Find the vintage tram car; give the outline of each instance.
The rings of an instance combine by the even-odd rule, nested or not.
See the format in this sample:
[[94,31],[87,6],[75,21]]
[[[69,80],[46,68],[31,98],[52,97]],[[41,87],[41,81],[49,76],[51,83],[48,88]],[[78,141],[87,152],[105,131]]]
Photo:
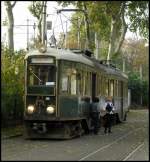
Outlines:
[[[128,89],[127,85],[128,77],[122,72],[116,68],[106,65],[92,57],[90,52],[88,51],[58,49],[52,48],[47,48],[46,52],[41,52],[37,50],[30,51],[25,57],[25,108],[24,115],[25,137],[28,138],[71,138],[75,136],[80,136],[83,132],[88,132],[92,127],[90,115],[90,106],[93,101],[91,100],[95,97],[99,99],[98,106],[102,109],[104,105],[106,96],[112,96],[114,104],[116,109],[115,112],[116,120],[122,121],[126,116],[128,109],[127,95]],[[100,116],[103,116],[102,112]]]

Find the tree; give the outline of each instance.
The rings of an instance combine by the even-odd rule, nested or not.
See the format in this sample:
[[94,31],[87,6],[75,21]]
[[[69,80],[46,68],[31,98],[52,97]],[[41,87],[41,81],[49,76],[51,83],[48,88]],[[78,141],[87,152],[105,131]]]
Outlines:
[[38,28],[38,35],[37,38],[38,36],[37,42],[38,40],[37,44],[40,44],[42,41],[42,15],[43,17],[42,12],[43,14],[44,1],[32,1],[32,3],[29,7],[28,6],[29,10],[33,16],[37,18],[38,22],[38,26],[37,24]]
[[11,51],[14,52],[14,37],[13,39],[14,35],[14,31],[13,33],[14,27],[14,20],[13,13],[13,9],[16,3],[16,1],[13,1],[13,3],[10,1],[4,1],[4,3],[6,7],[7,16],[8,20],[8,46]]
[[147,39],[149,39],[149,1],[127,1],[127,6],[126,17],[130,20],[129,29],[130,31],[135,32],[139,32],[139,34],[143,37]]
[[125,40],[122,46],[122,54],[126,61],[126,62],[128,65],[126,70],[131,71],[137,71],[140,75],[140,69],[142,65],[142,75],[143,79],[147,79],[148,77],[148,47],[145,47],[145,45],[146,41],[143,39],[138,40],[132,39],[127,39],[129,40]]
[[[124,40],[125,39],[125,35],[128,29],[135,32],[139,30],[141,35],[145,36],[146,38],[148,35],[149,24],[148,17],[149,19],[148,12],[148,8],[149,2],[147,1],[94,1],[87,1],[83,3],[83,1],[79,1],[79,2],[75,1],[71,2],[71,1],[61,1],[57,3],[64,5],[62,6],[67,6],[70,4],[72,4],[78,8],[83,8],[83,4],[86,4],[86,8],[88,12],[88,19],[90,38],[90,45],[94,44],[94,38],[93,40],[94,34],[93,34],[96,30],[100,38],[101,42],[104,40],[108,42],[107,56],[107,60],[114,58],[115,55],[119,54],[121,48]],[[77,31],[77,29],[74,25],[71,30]],[[127,24],[127,20],[129,21]],[[83,35],[81,32],[81,36]]]
[[84,15],[85,28],[86,32],[86,48],[91,49],[91,44],[90,29],[89,24],[90,22],[88,12],[88,4],[91,2],[79,1],[57,1],[59,5],[62,5],[64,7],[69,5],[72,4],[75,6],[77,7],[75,8],[81,9],[81,10]]
[[[107,60],[110,60],[110,56],[112,56],[112,54],[117,53],[118,53],[125,37],[125,36],[127,29],[127,25],[125,21],[124,15],[125,9],[125,2],[121,2],[119,1],[115,2],[115,1],[110,3],[109,2],[107,9],[107,13],[110,14],[111,18],[111,30],[109,40],[109,47],[107,56]],[[119,40],[116,47],[115,49],[115,43],[117,39],[116,33],[117,27],[117,23],[120,22],[122,27],[121,30],[122,28]],[[119,28],[118,32],[120,30]],[[121,18],[121,22],[120,20]]]
[[[8,124],[8,122],[10,118],[13,119],[17,118],[17,120],[23,120],[23,115],[24,105],[23,101],[24,89],[24,59],[26,52],[22,50],[18,51],[14,51],[14,53],[13,55],[11,54],[9,49],[2,44],[2,48],[1,50],[2,54],[1,58],[2,60],[1,69],[1,95],[2,99],[1,106],[2,119],[3,123],[1,124]],[[14,122],[14,119],[13,121],[10,122]],[[17,69],[17,74],[16,72]]]

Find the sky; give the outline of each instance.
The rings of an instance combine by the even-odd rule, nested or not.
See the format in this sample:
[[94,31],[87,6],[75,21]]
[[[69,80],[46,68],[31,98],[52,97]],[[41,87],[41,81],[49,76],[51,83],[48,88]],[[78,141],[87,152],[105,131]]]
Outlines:
[[[26,49],[27,45],[27,27],[25,26],[15,26],[18,25],[27,25],[27,19],[29,19],[29,25],[32,25],[37,22],[37,19],[31,15],[31,14],[28,9],[29,4],[31,4],[31,1],[17,1],[17,2],[13,10],[14,18],[14,25],[15,23],[14,32],[14,46],[16,50],[22,49]],[[52,21],[52,29],[55,25],[55,30],[54,30],[56,38],[57,40],[59,36],[59,33],[63,32],[63,29],[66,31],[66,27],[65,22],[70,18],[73,13],[74,12],[63,12],[63,14],[61,14],[61,17],[64,24],[63,23],[63,28],[62,27],[60,19],[60,16],[56,14],[56,9],[62,9],[62,7],[57,5],[57,2],[53,1],[48,1],[47,8],[47,14],[51,14],[47,16],[47,21]],[[6,27],[2,27],[1,30],[2,35],[1,36],[1,40],[7,42],[7,37],[6,32],[7,34],[7,29]],[[1,11],[1,20],[3,21],[6,17],[6,13],[4,3],[2,0]],[[29,39],[34,38],[34,31],[33,26],[30,26],[29,29]],[[136,35],[135,34],[128,31],[125,38],[133,37],[132,38],[136,37]],[[47,34],[47,38],[51,38],[50,37],[52,34],[52,30],[48,30]],[[67,30],[68,32],[69,28],[71,25],[68,20],[67,26]],[[70,6],[66,8],[73,8],[73,6]],[[37,31],[35,28],[35,32]]]
[[[31,14],[28,9],[28,6],[32,3],[29,1],[17,1],[17,2],[13,10],[14,18],[14,26],[15,24],[14,31],[14,46],[16,50],[27,47],[27,26],[16,26],[19,25],[27,25],[27,19],[29,19],[29,25],[32,25],[37,22],[37,19],[31,15]],[[60,19],[60,16],[56,14],[56,9],[62,9],[62,7],[57,5],[57,2],[53,1],[49,1],[47,5],[47,14],[51,14],[47,16],[47,21],[52,21],[52,28],[55,26],[54,32],[57,40],[58,38],[60,33],[64,31],[62,30],[66,31],[66,23],[67,18],[70,18],[73,13],[73,12],[66,12],[61,15],[62,20],[63,24],[63,28],[62,27]],[[2,35],[1,36],[1,40],[5,40],[6,43],[7,41],[7,34],[6,36],[7,31],[7,27],[2,27],[1,30]],[[4,4],[2,1],[1,16],[2,21],[5,20],[6,16],[6,13]],[[34,31],[33,26],[30,26],[29,29],[29,39],[34,38]],[[52,32],[52,30],[48,30],[47,33],[48,34],[48,38],[51,36]],[[67,26],[67,30],[69,30],[69,28],[71,25],[68,20]],[[68,7],[73,8],[73,6],[70,6]],[[35,28],[35,32],[37,31]],[[54,15],[51,15],[52,14]],[[64,15],[66,16],[63,16]]]

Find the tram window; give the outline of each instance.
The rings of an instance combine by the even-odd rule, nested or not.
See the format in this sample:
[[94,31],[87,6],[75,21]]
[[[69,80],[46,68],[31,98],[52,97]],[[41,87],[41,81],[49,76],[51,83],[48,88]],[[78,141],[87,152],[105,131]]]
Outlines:
[[109,93],[110,91],[110,96],[114,96],[114,80],[110,80],[110,90]]
[[79,96],[82,92],[82,84],[81,73],[79,71],[77,74],[77,94],[79,94]]
[[117,97],[117,80],[115,80],[114,83],[114,96]]
[[116,96],[119,97],[119,88],[118,79],[116,82]]
[[101,93],[104,97],[104,84],[103,86],[104,82],[104,79],[102,75],[101,78],[101,83],[100,81],[101,89]]
[[99,90],[99,75],[97,75],[96,80],[96,96],[98,96]]
[[99,95],[103,94],[102,93],[101,81],[102,77],[103,76],[99,75],[99,82],[98,80],[99,88]]
[[76,74],[72,74],[71,77],[71,93],[72,95],[76,95],[77,87]]
[[55,78],[56,74],[55,70],[55,66],[41,65],[31,65],[33,66],[29,66],[28,71],[28,84],[31,85],[55,85]]
[[105,93],[107,97],[109,95],[108,91],[109,93],[108,89],[109,91],[109,84],[108,79],[106,79],[105,86]]
[[86,82],[86,95],[90,95],[91,91],[91,83],[90,85],[91,81],[90,76],[90,72],[87,72],[86,79],[87,77]]
[[83,72],[83,78],[82,76],[83,82],[82,81],[83,86],[83,95],[87,94],[86,93],[86,74],[87,73]]
[[118,97],[121,97],[121,83],[122,82],[118,81]]
[[63,74],[62,77],[62,87],[61,88],[63,92],[67,92],[68,90],[68,76]]
[[96,75],[98,76],[97,78],[97,82],[96,82],[97,84],[96,93],[98,97],[101,93],[101,81],[100,83],[101,79],[101,76],[100,75]]

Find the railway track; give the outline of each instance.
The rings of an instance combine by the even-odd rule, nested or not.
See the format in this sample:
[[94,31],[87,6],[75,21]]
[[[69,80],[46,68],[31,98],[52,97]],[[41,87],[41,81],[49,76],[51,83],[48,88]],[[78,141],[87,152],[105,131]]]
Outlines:
[[[141,160],[148,160],[148,121],[147,119],[148,115],[140,114],[133,117],[131,111],[128,121],[114,126],[112,128],[113,133],[108,135],[104,135],[102,128],[97,136],[91,133],[88,135],[80,136],[82,137],[69,140],[26,140],[21,136],[10,138],[6,140],[2,140],[2,159],[5,160],[63,160],[67,160],[86,161],[91,160],[89,161],[101,160],[105,161],[106,160],[117,160],[121,161],[136,160],[140,159]],[[143,120],[145,117],[145,121]]]
[[[104,150],[105,149],[107,149],[114,144],[120,141],[121,140],[122,140],[131,134],[142,129],[143,128],[138,128],[134,130],[129,132],[126,134],[120,137],[116,140],[108,144],[101,147],[96,150],[85,156],[78,160],[81,161],[85,160],[91,156],[92,156],[97,153]],[[124,161],[128,158],[130,154],[125,158],[124,157]]]

